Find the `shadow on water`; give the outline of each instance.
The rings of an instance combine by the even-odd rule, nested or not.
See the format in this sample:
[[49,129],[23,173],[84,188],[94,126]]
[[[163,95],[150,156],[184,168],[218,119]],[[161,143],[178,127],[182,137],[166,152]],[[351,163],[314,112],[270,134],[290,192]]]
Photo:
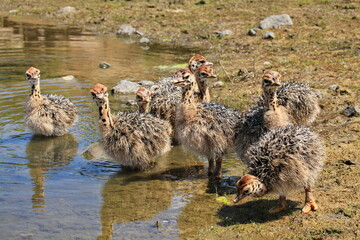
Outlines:
[[261,200],[250,201],[243,204],[234,205],[230,206],[224,205],[218,212],[219,217],[223,220],[218,225],[225,226],[229,226],[239,224],[264,223],[280,219],[284,216],[290,215],[293,212],[299,210],[295,208],[299,203],[289,200],[287,200],[288,209],[282,212],[274,214],[269,213],[269,210],[274,207],[278,205],[278,201],[276,200],[259,199]]
[[45,137],[37,135],[34,135],[28,143],[26,149],[26,153],[28,161],[29,159],[28,165],[33,184],[33,191],[34,193],[32,197],[33,207],[35,209],[40,209],[45,207],[45,177],[49,175],[49,171],[55,168],[60,171],[61,167],[67,166],[76,155],[77,153],[77,148],[78,144],[76,139],[70,134],[65,135],[60,137]]

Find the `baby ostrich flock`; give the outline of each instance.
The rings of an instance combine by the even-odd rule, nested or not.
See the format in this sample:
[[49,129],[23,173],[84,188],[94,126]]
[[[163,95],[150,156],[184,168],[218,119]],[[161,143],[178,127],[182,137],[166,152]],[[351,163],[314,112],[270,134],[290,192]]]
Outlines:
[[[262,95],[257,106],[240,113],[236,110],[210,101],[209,80],[216,77],[212,68],[213,64],[200,55],[195,55],[190,59],[188,67],[179,70],[171,77],[162,79],[148,89],[143,87],[139,88],[136,94],[136,100],[139,111],[111,113],[107,87],[99,83],[93,86],[90,92],[99,110],[98,124],[102,140],[103,149],[110,157],[124,166],[143,171],[147,170],[155,165],[154,158],[170,150],[172,145],[181,144],[196,154],[208,158],[208,175],[217,178],[221,178],[223,156],[230,151],[236,150],[240,160],[247,164],[250,173],[241,177],[236,183],[236,194],[235,203],[248,196],[260,197],[271,192],[279,194],[279,205],[269,211],[273,213],[286,210],[286,196],[294,190],[301,188],[305,190],[305,205],[301,212],[306,213],[319,209],[311,192],[317,177],[322,168],[325,156],[323,145],[318,136],[308,127],[316,118],[320,111],[316,95],[307,84],[300,82],[280,82],[281,74],[272,70],[265,72],[262,78]],[[60,136],[65,134],[67,130],[76,120],[77,110],[74,104],[64,97],[51,94],[47,95],[40,94],[40,71],[32,66],[26,72],[26,79],[30,82],[31,92],[27,104],[25,115],[26,124],[34,133],[47,136]]]

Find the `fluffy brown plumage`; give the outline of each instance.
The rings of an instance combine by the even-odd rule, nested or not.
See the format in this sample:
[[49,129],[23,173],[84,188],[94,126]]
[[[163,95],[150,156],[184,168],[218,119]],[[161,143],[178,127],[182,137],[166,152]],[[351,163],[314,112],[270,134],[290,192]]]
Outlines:
[[280,80],[281,76],[277,71],[268,71],[264,73],[262,80],[263,98],[266,101],[263,106],[259,106],[248,110],[241,115],[241,119],[235,127],[236,136],[235,137],[235,149],[241,160],[247,162],[248,160],[245,154],[250,145],[258,141],[261,136],[269,130],[279,126],[283,126],[291,123],[288,113],[286,108],[278,104],[277,91],[278,87],[281,86]]
[[307,213],[311,210],[316,210],[317,206],[314,198],[311,193],[311,189],[314,185],[317,177],[322,168],[325,155],[323,145],[316,134],[306,127],[291,125],[277,127],[271,130],[261,137],[258,142],[250,146],[247,152],[247,156],[249,169],[249,174],[242,177],[236,184],[237,196],[234,202],[237,202],[247,196],[252,196],[259,197],[271,191],[280,195],[280,207],[271,210],[271,212],[283,211],[286,207],[286,196],[293,191],[300,188],[305,189],[306,196],[305,205],[302,212]]
[[[308,125],[312,123],[316,118],[320,112],[320,108],[318,102],[318,98],[315,92],[310,88],[308,84],[301,82],[283,82],[276,92],[278,100],[278,104],[286,108],[288,112],[290,119],[294,124],[303,125]],[[267,103],[264,95],[260,98],[259,106],[263,106]]]
[[[199,155],[204,156],[209,160],[209,168],[208,173],[217,177],[221,177],[221,172],[222,158],[233,145],[234,137],[234,128],[236,123],[239,119],[238,113],[232,109],[213,103],[196,103],[193,92],[195,77],[188,69],[182,69],[182,78],[175,81],[174,84],[183,88],[182,101],[180,105],[178,106],[176,116],[176,132],[182,144],[189,149]],[[216,167],[214,171],[214,160],[216,163]]]
[[27,104],[25,114],[25,121],[30,130],[36,134],[48,136],[61,136],[67,133],[67,128],[71,126],[76,121],[77,113],[76,106],[68,99],[60,95],[48,94],[40,95],[40,70],[33,67],[30,67],[26,72],[26,78],[30,83],[32,89]]
[[134,169],[145,170],[154,165],[153,158],[170,150],[170,137],[172,133],[172,128],[169,122],[155,117],[149,114],[137,112],[119,112],[113,116],[110,111],[107,88],[101,84],[96,84],[90,91],[94,100],[99,108],[99,126],[101,131],[103,148],[109,156],[123,165]]

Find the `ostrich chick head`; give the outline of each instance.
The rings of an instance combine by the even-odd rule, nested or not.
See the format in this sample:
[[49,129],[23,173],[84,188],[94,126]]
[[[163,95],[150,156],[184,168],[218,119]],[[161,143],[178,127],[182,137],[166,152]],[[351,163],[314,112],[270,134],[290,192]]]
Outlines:
[[40,79],[40,70],[34,67],[30,67],[25,73],[26,79],[27,80],[31,83],[34,83]]
[[137,90],[136,95],[136,102],[139,104],[143,103],[147,103],[151,102],[151,98],[152,92],[149,90],[143,87],[141,87]]
[[195,75],[199,81],[199,85],[200,83],[204,83],[209,79],[218,77],[214,74],[214,70],[210,67],[205,65],[200,67],[196,70]]
[[174,80],[172,80],[172,82],[175,86],[179,86],[184,88],[192,86],[195,82],[196,80],[194,75],[190,70],[189,68],[185,68],[178,70],[174,75]]
[[266,187],[260,180],[260,179],[250,174],[242,176],[237,182],[236,185],[236,189],[237,195],[235,199],[234,198],[234,203],[238,202],[242,199],[248,196],[258,197],[263,196],[266,192]]
[[189,69],[194,73],[199,67],[204,65],[207,66],[211,66],[214,64],[212,63],[207,61],[202,55],[198,54],[195,54],[189,61]]
[[98,104],[103,104],[106,100],[108,98],[108,94],[107,87],[99,83],[95,84],[97,85],[94,85],[90,91],[90,92],[92,95],[94,101]]
[[281,84],[280,80],[281,76],[281,74],[276,71],[270,70],[264,73],[262,81],[262,86],[264,89],[269,88],[276,88],[280,86]]

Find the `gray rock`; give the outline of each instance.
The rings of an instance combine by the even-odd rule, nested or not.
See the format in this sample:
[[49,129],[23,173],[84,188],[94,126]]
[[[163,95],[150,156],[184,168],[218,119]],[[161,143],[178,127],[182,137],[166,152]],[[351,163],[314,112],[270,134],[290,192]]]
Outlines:
[[327,90],[336,91],[340,88],[339,87],[338,85],[330,85],[330,86],[325,89]]
[[58,13],[68,14],[69,13],[75,13],[76,11],[76,9],[74,7],[68,6],[63,8],[59,10],[58,9]]
[[275,34],[272,32],[265,32],[264,36],[263,34],[263,39],[274,39],[275,38]]
[[154,85],[155,83],[153,81],[143,80],[139,82],[138,83],[138,84],[144,87],[148,87]]
[[253,28],[249,30],[247,34],[250,36],[256,36],[257,34],[257,30],[258,32],[259,28]]
[[360,108],[356,106],[350,106],[346,107],[343,111],[343,114],[348,117],[352,117],[356,116],[354,117],[360,116]]
[[224,86],[224,82],[220,81],[218,81],[214,83],[213,86],[215,88],[219,88]]
[[72,75],[66,75],[68,76],[63,76],[62,79],[66,81],[71,81],[75,80],[75,77]]
[[116,94],[121,94],[136,93],[140,86],[138,83],[126,80],[121,80],[116,86],[111,89],[111,93]]
[[106,69],[111,67],[111,65],[110,64],[105,62],[102,62],[99,64],[99,68]]
[[13,14],[17,13],[20,11],[17,9],[13,9],[8,11],[10,12],[8,13]]
[[218,34],[216,35],[220,38],[226,37],[224,36],[229,36],[234,34],[233,31],[232,31],[228,29],[221,31],[216,31],[215,34]]
[[126,36],[138,35],[142,36],[143,34],[143,33],[139,31],[135,28],[130,25],[126,24],[124,24],[120,26],[116,33],[117,35]]
[[142,44],[146,44],[150,42],[150,39],[146,38],[147,37],[142,37],[139,42]]
[[264,61],[266,62],[263,62],[263,66],[267,68],[269,68],[273,65],[268,61]]
[[293,25],[293,23],[291,17],[287,14],[283,14],[279,15],[273,15],[266,18],[260,22],[260,28],[263,29],[273,28],[277,28],[280,26],[289,25]]

